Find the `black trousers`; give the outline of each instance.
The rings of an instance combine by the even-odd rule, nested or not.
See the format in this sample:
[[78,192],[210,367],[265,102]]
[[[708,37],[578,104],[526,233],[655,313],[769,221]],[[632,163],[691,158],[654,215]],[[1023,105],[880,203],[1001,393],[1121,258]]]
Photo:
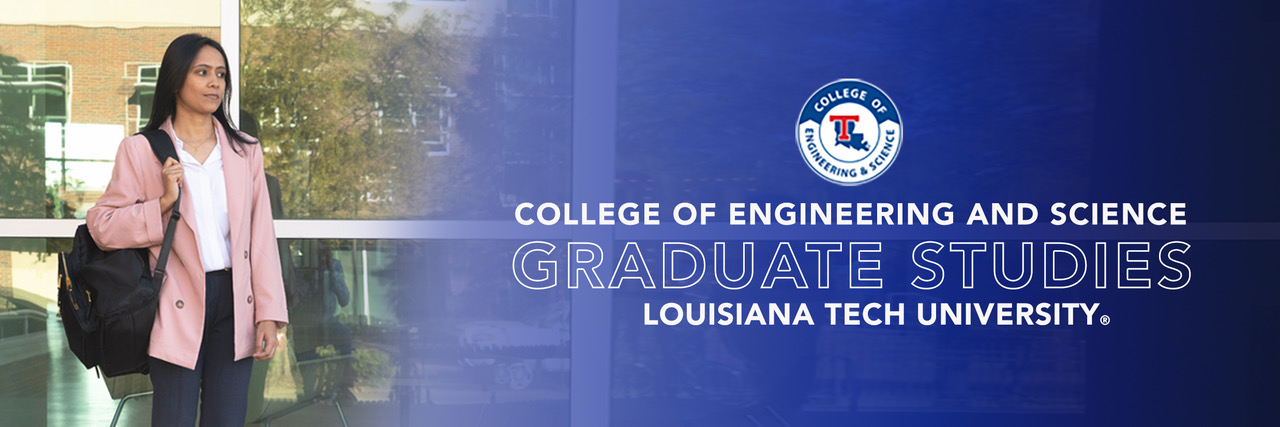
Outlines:
[[199,356],[194,371],[154,358],[150,359],[150,375],[154,390],[152,414],[152,426],[174,426],[187,427],[195,425],[199,405],[200,427],[244,426],[247,409],[248,384],[252,372],[253,358],[234,361],[234,305],[230,270],[206,273],[205,323]]

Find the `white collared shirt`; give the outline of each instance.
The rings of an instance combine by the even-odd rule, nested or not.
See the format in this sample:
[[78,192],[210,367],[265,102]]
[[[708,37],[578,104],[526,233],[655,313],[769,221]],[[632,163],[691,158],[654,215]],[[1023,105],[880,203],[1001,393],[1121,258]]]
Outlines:
[[196,217],[197,235],[204,271],[209,272],[225,269],[231,267],[228,206],[224,171],[220,146],[222,141],[215,130],[215,145],[203,164],[183,149],[185,143],[174,134],[179,159],[183,167],[186,185],[181,203],[191,203]]

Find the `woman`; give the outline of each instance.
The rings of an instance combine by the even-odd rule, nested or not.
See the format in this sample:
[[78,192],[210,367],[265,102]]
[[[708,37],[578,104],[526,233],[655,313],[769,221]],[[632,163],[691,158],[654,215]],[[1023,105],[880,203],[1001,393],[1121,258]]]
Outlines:
[[160,290],[158,313],[153,327],[149,349],[151,378],[154,388],[152,426],[193,426],[200,401],[201,426],[241,426],[244,422],[252,360],[272,359],[278,344],[277,333],[288,321],[282,277],[263,165],[262,149],[257,141],[235,130],[226,113],[232,82],[225,52],[217,41],[192,33],[175,38],[164,53],[155,90],[153,108],[146,130],[161,129],[171,136],[180,158],[159,163],[144,136],[134,134],[119,145],[111,182],[95,206],[87,212],[87,223],[97,244],[103,249],[150,248],[152,264],[156,262],[168,216],[182,187],[180,214],[167,267],[168,275]]

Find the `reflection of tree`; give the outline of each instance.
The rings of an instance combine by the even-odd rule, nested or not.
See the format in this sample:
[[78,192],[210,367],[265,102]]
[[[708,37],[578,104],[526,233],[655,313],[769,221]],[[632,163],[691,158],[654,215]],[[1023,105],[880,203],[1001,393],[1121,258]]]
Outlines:
[[429,163],[424,141],[438,139],[440,109],[450,99],[441,95],[449,88],[458,91],[457,74],[462,58],[461,38],[450,33],[450,24],[428,13],[410,28],[402,28],[396,23],[407,8],[401,4],[391,16],[380,16],[355,6],[355,0],[247,0],[242,3],[244,15],[242,108],[258,116],[269,171],[280,178],[286,217],[345,218],[411,217],[424,211],[426,200],[423,188]]
[[[23,89],[0,78],[0,187],[5,188],[0,193],[0,218],[46,218],[46,206],[44,174],[43,124],[29,116],[30,95],[29,89]],[[18,63],[18,59],[0,54],[0,69],[9,69]]]

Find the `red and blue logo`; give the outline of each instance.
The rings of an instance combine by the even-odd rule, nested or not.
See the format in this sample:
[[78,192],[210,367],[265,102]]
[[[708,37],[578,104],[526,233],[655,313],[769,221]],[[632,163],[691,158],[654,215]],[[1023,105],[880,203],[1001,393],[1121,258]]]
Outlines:
[[813,94],[806,103],[797,121],[796,130],[797,143],[802,154],[813,171],[828,181],[842,185],[861,185],[878,177],[888,169],[901,150],[902,126],[898,110],[889,97],[877,87],[864,81],[855,79],[842,79],[825,85]]

